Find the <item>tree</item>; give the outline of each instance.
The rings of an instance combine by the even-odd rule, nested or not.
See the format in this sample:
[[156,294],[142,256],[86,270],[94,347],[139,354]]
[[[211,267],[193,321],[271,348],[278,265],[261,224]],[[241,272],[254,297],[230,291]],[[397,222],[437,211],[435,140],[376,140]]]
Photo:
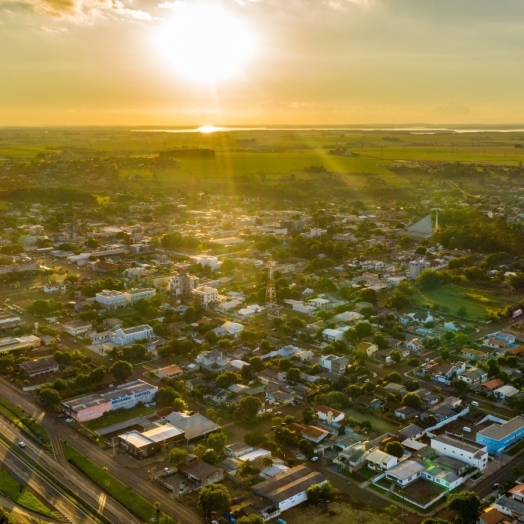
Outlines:
[[243,419],[247,421],[253,420],[257,415],[262,405],[261,401],[258,397],[250,396],[246,396],[241,399],[239,403],[238,412],[239,416]]
[[422,408],[422,402],[420,398],[417,394],[411,392],[406,394],[405,394],[403,398],[402,399],[402,404],[405,406],[411,407],[411,408],[419,410]]
[[294,367],[292,367],[287,371],[286,378],[287,382],[293,384],[297,383],[300,379],[301,373],[299,369]]
[[463,524],[473,524],[477,522],[479,512],[481,503],[479,498],[475,492],[471,491],[464,491],[464,492],[453,494],[448,498],[447,507],[455,512]]
[[439,518],[431,517],[430,517],[421,522],[423,523],[421,524],[452,524],[447,520]]
[[11,519],[9,515],[4,509],[5,508],[0,507],[0,524],[14,524],[13,520]]
[[219,456],[223,453],[227,439],[227,435],[222,432],[211,433],[207,438],[207,444],[209,448],[212,448]]
[[404,386],[407,390],[409,392],[413,392],[420,388],[420,383],[416,380],[405,380],[404,382]]
[[204,487],[200,492],[199,499],[199,506],[203,509],[206,520],[210,519],[212,513],[217,512],[221,513],[230,509],[232,501],[231,496],[226,486],[219,484],[213,484]]
[[236,520],[237,524],[264,524],[264,520],[263,519],[260,515],[254,514],[248,514],[250,515],[240,517],[237,521]]
[[361,322],[355,326],[356,333],[358,338],[361,339],[370,336],[372,332],[372,329],[370,324],[366,322]]
[[386,381],[389,382],[400,384],[402,383],[402,376],[397,372],[390,372],[385,378]]
[[377,293],[374,289],[370,288],[365,288],[360,291],[360,300],[364,302],[368,302],[374,305],[375,307],[377,304],[378,298]]
[[404,453],[404,448],[401,443],[396,441],[392,441],[387,443],[384,449],[385,452],[398,458],[402,457]]
[[377,331],[374,335],[373,339],[373,343],[377,345],[380,349],[385,349],[388,347],[388,343],[386,339],[382,333]]
[[422,271],[420,275],[415,279],[415,284],[423,290],[427,291],[429,290],[433,290],[441,286],[445,281],[443,274],[433,269],[427,269]]
[[175,447],[170,451],[169,456],[169,461],[176,466],[184,461],[188,453],[184,450],[180,448]]
[[306,490],[306,495],[309,502],[314,505],[321,501],[325,501],[329,499],[332,495],[333,490],[332,486],[329,481],[322,484],[314,484],[310,486]]
[[389,354],[389,356],[394,362],[399,363],[402,358],[400,351],[396,350],[391,350]]
[[133,366],[128,362],[121,360],[114,363],[109,370],[112,375],[118,380],[124,380],[130,377],[133,373]]
[[171,387],[166,386],[158,389],[156,395],[156,402],[163,406],[168,406],[172,405],[175,399],[179,397],[179,394]]
[[61,396],[59,392],[55,389],[48,387],[44,387],[38,390],[39,398],[44,407],[54,410],[54,409],[58,409],[61,401]]
[[183,320],[187,323],[189,324],[195,322],[197,318],[196,310],[193,306],[189,306],[185,311],[183,316]]
[[254,372],[259,372],[263,370],[265,366],[263,360],[258,356],[253,356],[249,361],[249,363]]
[[316,416],[315,410],[310,407],[306,407],[302,412],[302,416],[304,423],[309,424],[315,420]]
[[172,403],[172,407],[176,408],[179,412],[184,412],[188,410],[188,405],[183,399],[178,397],[177,399],[176,397]]

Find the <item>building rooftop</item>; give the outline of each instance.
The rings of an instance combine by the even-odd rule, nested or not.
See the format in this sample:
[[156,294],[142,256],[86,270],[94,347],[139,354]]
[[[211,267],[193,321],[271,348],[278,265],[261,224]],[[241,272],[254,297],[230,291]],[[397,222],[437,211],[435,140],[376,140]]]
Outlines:
[[524,417],[518,416],[501,425],[497,424],[493,424],[486,428],[478,432],[478,434],[490,439],[497,440],[501,440],[524,427]]
[[432,442],[434,441],[449,445],[454,447],[465,451],[469,453],[475,453],[479,451],[484,450],[485,452],[485,446],[451,433],[444,433],[446,434],[437,435],[432,438]]
[[300,465],[295,467],[277,475],[273,478],[255,485],[253,488],[256,493],[267,498],[276,504],[288,499],[303,492],[312,485],[317,484],[321,484],[327,480],[323,474],[310,470],[308,467]]

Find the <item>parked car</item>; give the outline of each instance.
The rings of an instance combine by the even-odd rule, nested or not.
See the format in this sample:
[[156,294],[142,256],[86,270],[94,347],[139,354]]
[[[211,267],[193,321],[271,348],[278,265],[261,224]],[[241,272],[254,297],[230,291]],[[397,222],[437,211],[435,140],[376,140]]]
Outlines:
[[313,456],[312,456],[310,460],[313,462],[315,462],[319,460],[319,457],[315,455]]
[[68,423],[72,423],[73,421],[73,419],[71,418],[67,418],[66,421]]
[[18,444],[19,447],[23,449],[23,448],[27,447],[26,446],[25,442],[21,441]]

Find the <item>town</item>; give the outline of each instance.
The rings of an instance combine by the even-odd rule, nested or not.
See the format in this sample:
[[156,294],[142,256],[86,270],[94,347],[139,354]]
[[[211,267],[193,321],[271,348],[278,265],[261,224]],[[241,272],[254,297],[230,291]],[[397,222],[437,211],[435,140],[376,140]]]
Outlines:
[[[55,179],[46,190],[13,191],[1,210],[0,311],[0,402],[2,442],[18,456],[16,464],[1,450],[6,485],[34,473],[27,485],[43,517],[52,512],[69,522],[165,522],[297,523],[326,511],[342,514],[348,506],[364,515],[379,512],[388,521],[399,519],[414,523],[437,516],[485,524],[510,523],[524,516],[524,365],[522,232],[514,226],[522,219],[519,192],[480,198],[452,187],[432,193],[411,192],[418,201],[406,206],[377,197],[349,200],[333,195],[320,201],[272,200],[263,195],[213,193],[137,195],[103,190],[105,197],[57,186]],[[0,164],[4,172],[15,170],[33,182],[40,176],[35,168],[14,160]],[[102,177],[119,176],[117,170],[96,161],[94,187]],[[68,165],[45,159],[44,177]],[[81,511],[64,495],[81,494]],[[82,161],[75,167],[89,173],[89,161]],[[315,167],[307,176],[328,176]],[[38,479],[48,477],[56,493]],[[99,493],[108,501],[100,506]]]

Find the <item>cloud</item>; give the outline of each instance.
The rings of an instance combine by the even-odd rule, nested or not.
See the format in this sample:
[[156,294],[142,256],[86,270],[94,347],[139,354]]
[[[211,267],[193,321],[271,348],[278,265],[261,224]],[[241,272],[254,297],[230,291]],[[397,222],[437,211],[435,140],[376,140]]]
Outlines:
[[[105,19],[113,20],[146,21],[152,20],[152,16],[148,12],[132,8],[121,0],[20,0],[15,4],[19,8],[29,8],[36,13],[47,17],[78,22],[90,22]],[[12,0],[0,0],[0,5],[13,5]],[[44,25],[42,29],[47,32],[58,32]]]
[[448,104],[437,106],[434,111],[439,114],[454,116],[458,116],[465,115],[471,113],[471,108],[467,106],[462,105],[453,103],[448,103]]

